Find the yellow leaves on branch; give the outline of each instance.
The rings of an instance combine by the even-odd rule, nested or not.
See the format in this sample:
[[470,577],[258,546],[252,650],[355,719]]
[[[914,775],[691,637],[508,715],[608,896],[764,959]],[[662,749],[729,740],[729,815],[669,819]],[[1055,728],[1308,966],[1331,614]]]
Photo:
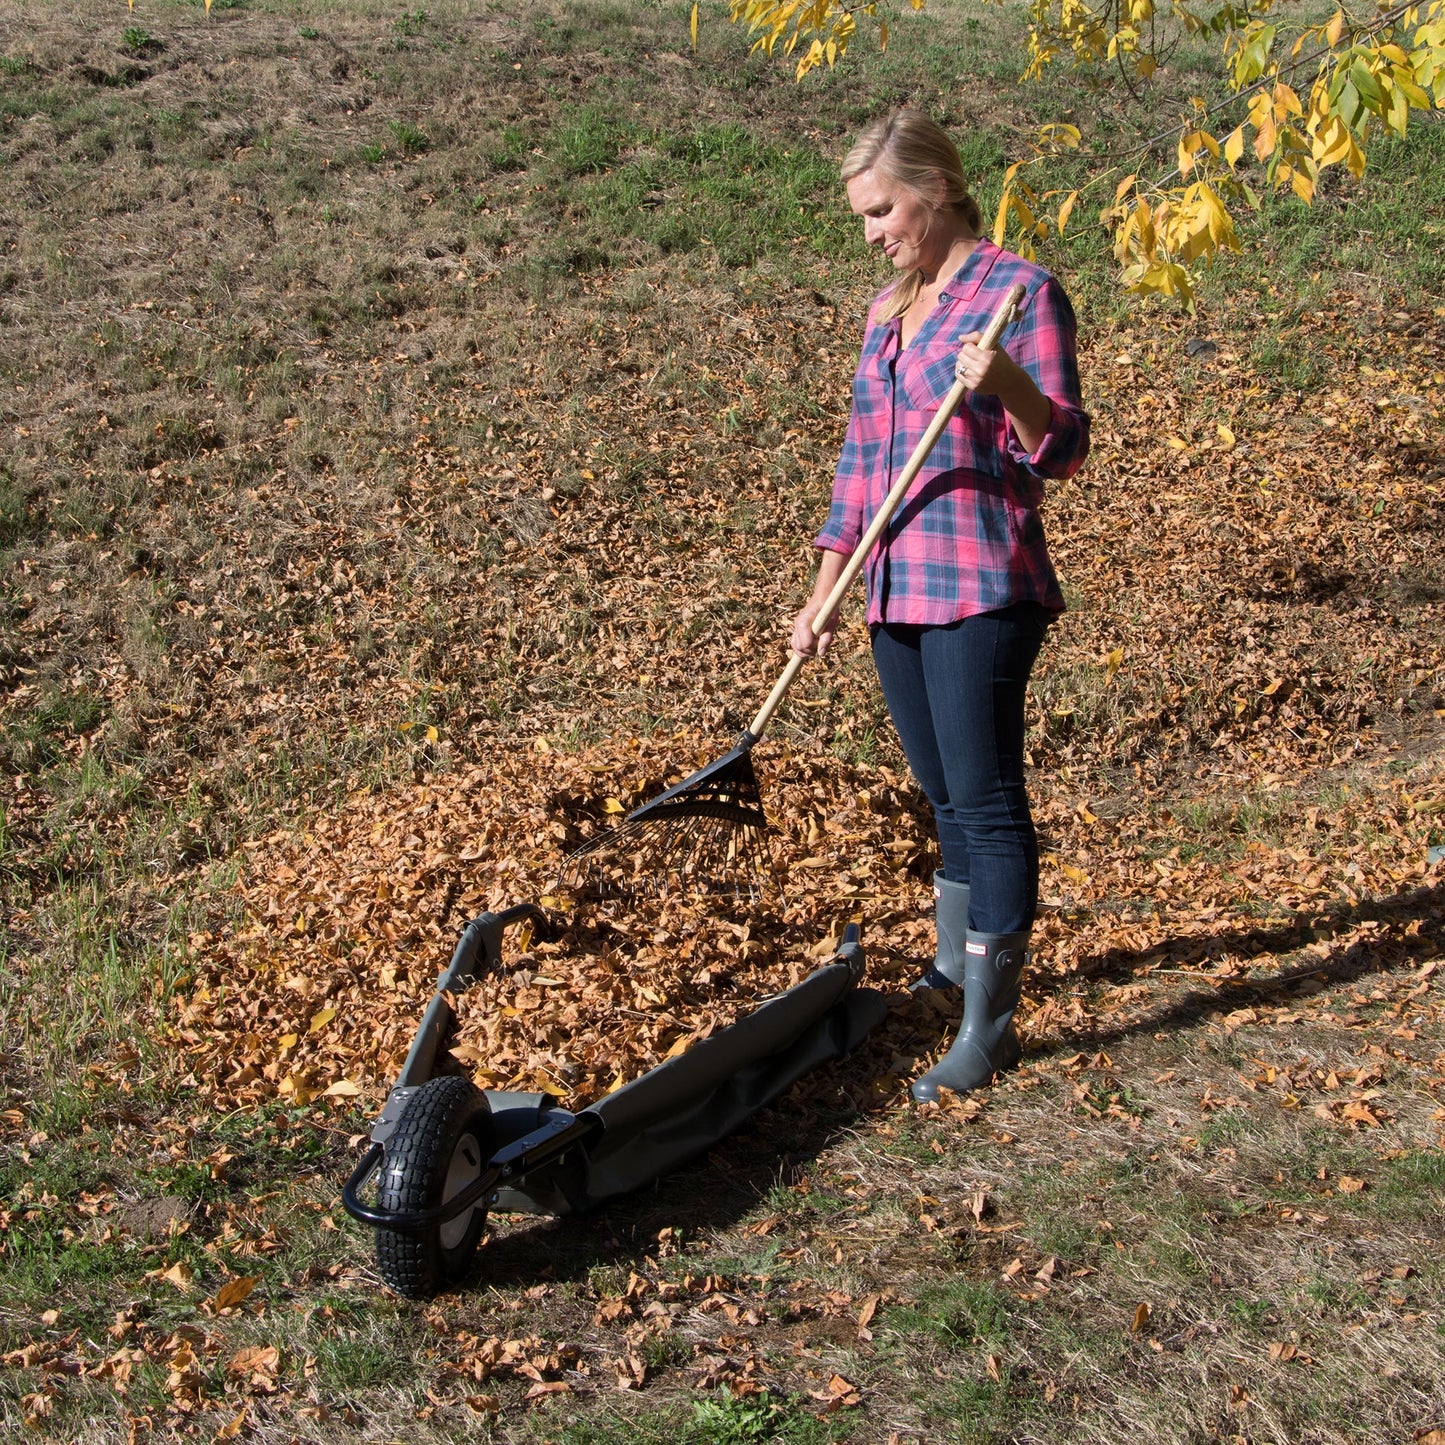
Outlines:
[[1014,163],[1006,171],[994,228],[994,242],[1002,246],[1010,235],[1010,222],[1013,221],[1013,242],[1021,255],[1034,259],[1034,242],[1046,239],[1051,228],[1062,237],[1079,196],[1078,190],[1054,190],[1039,194],[1022,178],[1024,169],[1038,164],[1047,158],[1079,149],[1082,139],[1080,130],[1071,124],[1053,123],[1040,127],[1033,142],[1035,155],[1028,160]]
[[1130,176],[1120,185],[1114,206],[1104,213],[1104,220],[1114,229],[1114,253],[1121,266],[1121,279],[1126,286],[1140,293],[1167,295],[1190,305],[1194,286],[1188,267],[1222,249],[1239,250],[1239,242],[1234,223],[1217,190],[1204,179],[1183,187],[1158,193],[1154,200],[1141,192],[1137,176]]
[[[1199,99],[1179,129],[1176,172],[1151,184],[1129,184],[1099,216],[1111,233],[1123,283],[1135,291],[1168,295],[1191,307],[1199,267],[1240,244],[1231,208],[1257,208],[1258,195],[1244,179],[1248,161],[1263,168],[1265,184],[1312,204],[1322,170],[1339,165],[1357,179],[1365,171],[1368,134],[1374,125],[1402,137],[1411,112],[1445,108],[1445,0],[1395,6],[1369,20],[1356,21],[1341,7],[1326,22],[1300,27],[1287,36],[1281,23],[1269,20],[1274,0],[1244,0],[1205,17],[1176,0],[1030,0],[1025,79],[1039,79],[1050,66],[1065,59],[1078,71],[1115,67],[1131,87],[1147,84],[1184,36],[1222,34],[1222,74],[1236,98],[1212,109]],[[755,51],[795,57],[797,78],[841,60],[865,16],[878,25],[880,45],[888,44],[885,15],[905,0],[729,0],[729,20],[747,27]],[[1079,131],[1066,125],[1041,128],[1030,156],[1008,167],[995,220],[994,239],[1031,257],[1051,232],[1062,236],[1081,189],[1047,189],[1036,180],[1049,172],[1048,159],[1082,147]],[[1216,133],[1204,123],[1244,103],[1246,114],[1231,131]],[[1105,183],[1111,172],[1101,169],[1084,186]],[[1158,136],[1141,147],[1141,160],[1162,140]],[[699,10],[690,12],[694,46]],[[906,0],[914,11],[926,0]]]
[[[1398,7],[1360,27],[1339,9],[1325,23],[1301,29],[1281,59],[1281,27],[1259,18],[1273,7],[1268,0],[1253,0],[1239,8],[1225,34],[1223,58],[1237,101],[1212,109],[1196,99],[1193,116],[1180,126],[1175,174],[1149,185],[1129,175],[1099,217],[1112,234],[1122,282],[1133,291],[1171,296],[1191,308],[1198,266],[1240,246],[1231,206],[1258,207],[1258,196],[1245,179],[1247,156],[1263,169],[1265,183],[1312,204],[1322,170],[1338,165],[1359,179],[1366,167],[1365,145],[1373,125],[1403,137],[1411,112],[1445,108],[1445,1]],[[1148,45],[1167,47],[1169,30],[1156,28],[1161,17],[1172,19],[1175,34],[1204,30],[1204,23],[1178,3],[1159,8],[1152,0],[1106,0],[1098,6],[1079,0],[1033,0],[1026,77],[1036,77],[1062,56],[1084,71],[1111,62],[1139,80],[1153,72]],[[1009,168],[995,226],[995,240],[1012,239],[1027,255],[1053,224],[1061,232],[1066,214],[1040,215],[1039,197],[1024,178],[1048,151],[1041,139],[1032,158]],[[1247,114],[1231,132],[1216,134],[1203,123],[1242,100]],[[1301,73],[1308,81],[1301,89],[1289,82]]]
[[[729,0],[729,18],[733,23],[746,25],[748,33],[755,36],[752,49],[772,55],[780,45],[783,55],[792,56],[802,46],[802,53],[796,64],[796,78],[801,79],[811,70],[821,65],[833,66],[844,54],[857,29],[857,14],[876,16],[877,5],[872,3],[851,7],[838,4],[836,0]],[[882,27],[880,39],[886,45],[886,27]]]
[[[865,16],[878,23],[879,47],[886,50],[890,34],[886,22],[879,17],[879,11],[894,8],[874,0],[852,3],[842,0],[729,0],[729,21],[743,25],[754,38],[752,50],[791,57],[801,49],[794,73],[799,80],[820,65],[831,67],[842,59],[858,30],[858,16]],[[697,33],[697,8],[694,4],[691,23],[694,47]],[[922,10],[927,0],[906,0],[912,11]]]

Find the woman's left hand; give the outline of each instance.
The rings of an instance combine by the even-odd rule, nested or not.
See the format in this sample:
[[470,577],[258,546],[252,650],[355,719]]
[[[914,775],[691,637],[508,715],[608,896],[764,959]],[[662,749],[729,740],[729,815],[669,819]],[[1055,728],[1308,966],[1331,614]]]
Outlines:
[[1032,453],[1047,435],[1052,416],[1051,404],[1035,383],[1031,375],[1014,361],[1002,347],[986,350],[978,345],[982,333],[975,331],[965,336],[959,350],[956,374],[975,394],[996,396],[1008,415],[1021,442]]
[[997,395],[1001,397],[1018,388],[1020,378],[1032,388],[1032,380],[1002,348],[984,350],[979,345],[983,333],[975,331],[965,336],[958,354],[956,375],[966,383],[971,390],[983,395]]

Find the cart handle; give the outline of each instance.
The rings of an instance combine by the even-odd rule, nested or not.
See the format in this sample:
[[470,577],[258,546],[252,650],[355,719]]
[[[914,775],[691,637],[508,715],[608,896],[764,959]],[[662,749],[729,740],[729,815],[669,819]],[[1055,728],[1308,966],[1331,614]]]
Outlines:
[[484,912],[467,925],[447,967],[438,979],[433,997],[424,1014],[394,1087],[416,1087],[432,1078],[437,1052],[454,1016],[448,994],[462,994],[500,959],[502,933],[509,926],[526,918],[545,926],[545,910],[533,903],[521,903],[498,912]]

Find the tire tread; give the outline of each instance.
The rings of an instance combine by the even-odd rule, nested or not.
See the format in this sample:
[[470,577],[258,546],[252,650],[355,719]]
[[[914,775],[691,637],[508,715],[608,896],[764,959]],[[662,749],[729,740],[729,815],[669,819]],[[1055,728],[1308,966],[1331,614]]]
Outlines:
[[[476,1128],[476,1116],[489,1113],[486,1097],[468,1078],[442,1075],[429,1081],[408,1101],[386,1146],[377,1191],[378,1206],[385,1210],[419,1210],[440,1205],[454,1149],[467,1127]],[[466,1272],[485,1224],[484,1210],[478,1210],[461,1246],[449,1250],[442,1244],[439,1225],[418,1233],[377,1228],[376,1249],[379,1270],[386,1284],[403,1297],[425,1300]],[[483,1159],[490,1156],[488,1127],[477,1130],[483,1142]]]

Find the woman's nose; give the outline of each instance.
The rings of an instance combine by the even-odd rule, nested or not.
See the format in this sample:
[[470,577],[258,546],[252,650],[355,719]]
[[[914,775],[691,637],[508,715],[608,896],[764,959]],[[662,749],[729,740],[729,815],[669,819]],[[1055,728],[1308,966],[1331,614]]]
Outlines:
[[865,219],[864,223],[865,237],[865,243],[869,245],[875,245],[880,243],[882,239],[882,227],[876,220],[870,217]]

